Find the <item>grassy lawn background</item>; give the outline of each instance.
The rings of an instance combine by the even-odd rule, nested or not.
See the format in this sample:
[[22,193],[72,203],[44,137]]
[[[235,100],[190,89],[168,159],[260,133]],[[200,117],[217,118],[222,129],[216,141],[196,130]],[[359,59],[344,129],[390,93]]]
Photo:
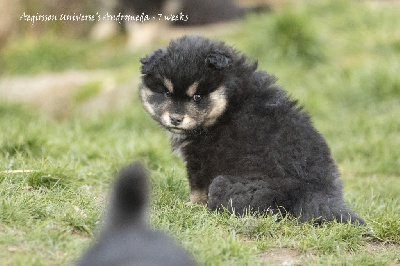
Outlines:
[[[271,216],[258,218],[246,217],[239,218],[207,211],[205,207],[184,205],[190,199],[184,164],[170,152],[169,142],[165,134],[143,110],[137,96],[127,107],[97,115],[87,116],[75,112],[61,120],[55,120],[28,108],[0,102],[0,265],[57,265],[71,263],[90,243],[97,231],[109,188],[118,169],[134,160],[140,159],[150,168],[152,189],[150,215],[151,225],[155,228],[165,230],[194,255],[200,263],[208,265],[256,265],[281,262],[271,251],[281,252],[283,259],[311,265],[383,265],[400,264],[400,18],[400,8],[370,8],[360,2],[334,1],[300,4],[268,14],[250,16],[241,22],[238,32],[218,37],[259,61],[259,67],[277,76],[278,82],[303,104],[311,114],[316,127],[326,138],[343,174],[345,200],[364,218],[374,233],[374,237],[362,237],[366,229],[344,224],[331,223],[316,227],[309,223],[297,225],[295,221],[275,222],[277,217]],[[139,76],[138,58],[149,52],[150,48],[131,53],[124,51],[116,42],[94,43],[83,40],[67,40],[43,35],[40,39],[20,38],[0,51],[0,75],[30,74],[71,69],[108,69],[121,80]],[[8,170],[32,170],[36,172],[15,173]],[[82,93],[80,101],[93,95]],[[288,258],[284,257],[285,250],[293,251]]]

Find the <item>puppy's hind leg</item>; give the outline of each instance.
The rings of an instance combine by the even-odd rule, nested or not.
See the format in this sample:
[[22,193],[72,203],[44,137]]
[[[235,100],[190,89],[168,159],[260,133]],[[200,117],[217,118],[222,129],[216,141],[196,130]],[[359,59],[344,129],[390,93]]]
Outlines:
[[339,222],[344,223],[350,222],[353,224],[365,225],[365,223],[363,219],[354,212],[348,207],[347,207],[343,201],[340,205],[330,207],[331,213],[335,220]]
[[230,213],[234,213],[238,215],[242,215],[248,209],[255,212],[260,211],[266,211],[272,207],[273,209],[277,196],[276,192],[269,189],[266,182],[255,178],[242,178],[234,176],[217,176],[212,182],[209,188],[208,199],[208,208],[211,210],[222,210],[227,209]]
[[350,222],[354,224],[357,223],[361,225],[365,224],[364,220],[360,217],[354,212],[344,203],[340,193],[336,195],[325,193],[309,193],[301,200],[297,206],[295,206],[293,211],[295,215],[300,217],[299,220],[301,222],[305,222],[315,218],[315,222],[320,223],[324,221],[332,221],[334,220],[341,223],[345,223]]

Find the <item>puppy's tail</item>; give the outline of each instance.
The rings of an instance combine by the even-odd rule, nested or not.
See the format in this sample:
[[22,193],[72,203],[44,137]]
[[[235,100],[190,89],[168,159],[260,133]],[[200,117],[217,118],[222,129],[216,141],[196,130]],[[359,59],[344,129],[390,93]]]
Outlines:
[[114,186],[114,190],[109,207],[106,225],[110,229],[124,228],[130,226],[135,226],[144,222],[145,218],[145,211],[147,203],[148,188],[146,171],[140,163],[134,163],[123,168],[120,172]]

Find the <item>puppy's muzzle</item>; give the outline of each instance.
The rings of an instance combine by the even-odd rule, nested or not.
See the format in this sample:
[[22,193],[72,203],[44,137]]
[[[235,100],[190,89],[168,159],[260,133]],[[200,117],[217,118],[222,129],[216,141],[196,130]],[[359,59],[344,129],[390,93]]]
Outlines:
[[170,117],[170,121],[173,126],[179,126],[182,122],[184,117],[183,115],[175,114],[170,114],[169,117]]

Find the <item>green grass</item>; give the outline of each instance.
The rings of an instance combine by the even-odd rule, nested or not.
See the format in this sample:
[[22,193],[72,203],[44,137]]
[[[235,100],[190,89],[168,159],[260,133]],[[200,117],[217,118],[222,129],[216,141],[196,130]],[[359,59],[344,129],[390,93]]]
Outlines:
[[[343,175],[345,198],[357,213],[364,217],[375,236],[363,237],[366,229],[346,224],[330,223],[317,227],[309,223],[299,225],[289,219],[278,223],[275,216],[251,217],[236,217],[208,211],[205,207],[184,205],[190,199],[184,164],[171,153],[167,137],[143,110],[137,96],[129,107],[95,116],[82,116],[75,112],[61,121],[51,119],[28,108],[0,102],[0,265],[65,265],[76,259],[96,234],[106,201],[107,192],[119,168],[139,158],[149,167],[151,175],[151,205],[149,211],[151,226],[166,231],[194,255],[204,265],[261,265],[268,262],[268,251],[277,248],[294,250],[299,253],[299,263],[306,265],[389,265],[400,262],[400,78],[400,10],[387,8],[370,9],[360,3],[333,1],[329,2],[303,4],[264,15],[248,16],[237,33],[220,37],[258,61],[261,68],[279,77],[279,82],[311,112],[315,126],[325,135]],[[121,68],[121,77],[129,75],[128,69],[136,69],[136,76],[139,72],[139,63],[128,60],[145,54],[128,55],[121,51],[109,53],[110,47],[81,41],[52,39],[49,47],[47,38],[18,47],[20,40],[2,50],[2,74],[28,74],[72,68]],[[99,85],[93,83],[86,86],[74,97],[78,103],[98,93]],[[35,170],[31,172],[4,172],[11,170]],[[92,61],[93,53],[101,55]]]
[[96,81],[94,82],[90,82],[80,87],[72,96],[74,102],[78,103],[83,102],[88,99],[96,95],[101,91],[102,87],[102,82]]
[[128,52],[123,49],[123,42],[121,37],[117,36],[118,44],[114,39],[103,43],[99,43],[83,39],[71,39],[66,37],[49,35],[45,35],[38,38],[27,36],[21,36],[13,42],[9,43],[7,46],[0,50],[0,75],[25,74],[36,74],[48,71],[55,71],[59,72],[68,69],[93,69],[104,68],[106,69],[120,67],[133,67],[138,68],[139,64],[138,58],[143,51],[132,52]]

